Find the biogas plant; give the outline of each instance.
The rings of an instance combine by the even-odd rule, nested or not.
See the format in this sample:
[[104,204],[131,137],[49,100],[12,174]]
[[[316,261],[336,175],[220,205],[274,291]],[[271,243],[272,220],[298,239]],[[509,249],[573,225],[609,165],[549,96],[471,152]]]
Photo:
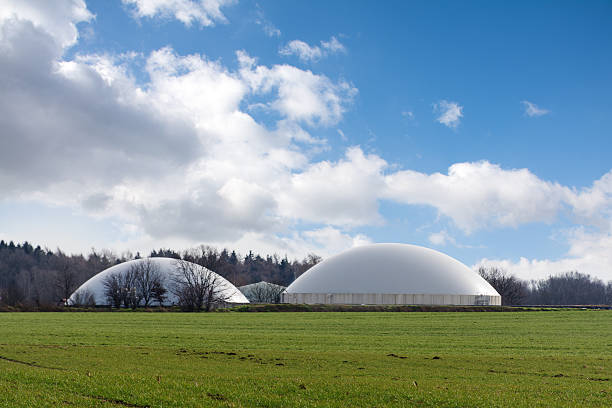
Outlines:
[[424,305],[501,305],[501,296],[486,280],[457,260],[438,251],[414,245],[387,243],[355,247],[327,259],[308,270],[294,281],[282,295],[283,303],[326,304],[395,304]]
[[[327,259],[316,265],[297,278],[280,296],[281,302],[295,304],[426,305],[501,305],[501,296],[489,283],[461,262],[445,254],[428,248],[408,244],[386,243],[355,247]],[[71,296],[68,303],[73,305],[76,297],[86,292],[94,295],[96,305],[109,304],[104,294],[104,279],[113,274],[125,274],[135,265],[146,261],[136,260],[114,266],[96,275],[86,282]],[[226,294],[226,303],[232,304],[248,303],[247,298],[228,281],[208,270],[202,269],[219,278],[215,282]],[[148,258],[168,280],[176,275],[179,260],[165,258]],[[168,296],[168,304],[177,304],[173,296]]]

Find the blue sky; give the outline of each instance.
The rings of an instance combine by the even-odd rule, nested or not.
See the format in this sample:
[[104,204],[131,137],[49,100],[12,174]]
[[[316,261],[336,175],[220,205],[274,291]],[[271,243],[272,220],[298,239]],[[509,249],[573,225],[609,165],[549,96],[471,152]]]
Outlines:
[[365,242],[406,242],[431,247],[452,255],[469,265],[496,264],[526,279],[575,270],[612,280],[612,153],[611,130],[612,3],[608,2],[328,2],[194,1],[188,0],[58,1],[53,7],[44,1],[22,2],[10,0],[0,13],[0,62],[1,120],[5,123],[0,158],[0,238],[29,241],[78,253],[93,247],[147,252],[162,245],[179,249],[204,244],[300,257],[311,251],[326,256]]

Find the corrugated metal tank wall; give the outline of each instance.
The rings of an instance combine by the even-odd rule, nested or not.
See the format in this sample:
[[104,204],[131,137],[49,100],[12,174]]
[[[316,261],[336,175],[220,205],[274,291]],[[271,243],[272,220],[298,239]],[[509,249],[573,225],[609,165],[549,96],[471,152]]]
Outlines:
[[477,295],[455,295],[433,294],[401,294],[335,293],[330,294],[322,293],[282,293],[282,299],[283,303],[299,304],[366,304],[411,305],[501,305],[501,296]]

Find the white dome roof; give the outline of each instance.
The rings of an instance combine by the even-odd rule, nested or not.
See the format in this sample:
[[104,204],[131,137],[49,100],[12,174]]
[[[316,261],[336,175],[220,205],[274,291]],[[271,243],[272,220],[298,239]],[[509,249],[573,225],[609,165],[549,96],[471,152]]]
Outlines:
[[277,302],[281,294],[287,288],[284,286],[275,284],[264,281],[250,284],[238,287],[238,288],[250,302]]
[[405,244],[387,243],[355,247],[325,260],[310,269],[293,282],[286,290],[287,293],[347,293],[418,294],[479,295],[499,296],[495,289],[479,275],[457,260],[440,252],[423,247]]
[[[109,303],[105,295],[104,280],[112,274],[119,273],[127,273],[133,265],[146,260],[144,259],[138,259],[119,264],[106,269],[92,277],[84,283],[72,294],[68,300],[68,304],[72,304],[78,294],[82,295],[88,292],[94,295],[96,305],[106,305]],[[177,270],[177,260],[172,258],[152,257],[153,258],[145,258],[155,263],[158,267],[160,272],[166,279],[166,288],[170,283],[171,277],[175,275]],[[222,293],[229,297],[228,303],[249,303],[248,299],[232,284],[221,276],[218,276],[218,285],[223,288]],[[177,304],[176,296],[168,289],[166,304]]]

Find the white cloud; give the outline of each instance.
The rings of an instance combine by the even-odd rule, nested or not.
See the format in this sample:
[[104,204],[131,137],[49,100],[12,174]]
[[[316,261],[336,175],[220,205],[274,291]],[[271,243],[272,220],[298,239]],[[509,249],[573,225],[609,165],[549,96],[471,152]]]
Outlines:
[[483,259],[477,264],[494,265],[499,266],[511,272],[524,279],[541,279],[555,274],[572,271],[590,274],[606,280],[612,280],[612,222],[612,170],[594,182],[592,186],[580,190],[565,188],[564,203],[569,208],[577,223],[585,224],[566,231],[564,236],[570,248],[565,255],[559,259],[529,259],[522,257],[517,261],[506,259]]
[[329,125],[337,123],[345,112],[345,106],[349,104],[357,93],[357,89],[343,80],[336,84],[324,75],[317,75],[309,71],[302,70],[290,65],[275,65],[271,68],[264,66],[257,66],[255,60],[242,51],[237,53],[241,65],[240,72],[242,78],[251,88],[254,93],[266,95],[275,91],[278,97],[266,105],[289,119],[295,121],[304,122],[310,125]]
[[526,169],[503,170],[500,166],[485,161],[468,163],[458,163],[451,166],[446,175],[440,173],[426,174],[409,170],[401,171],[386,176],[386,190],[383,197],[407,204],[423,204],[433,206],[442,214],[451,218],[458,227],[468,233],[481,228],[515,226],[531,222],[550,222],[555,219],[563,203],[572,194],[569,189],[558,184],[541,180]]
[[402,111],[401,114],[402,116],[407,118],[411,120],[414,119],[414,113],[411,111]]
[[570,200],[574,213],[580,222],[585,222],[603,229],[607,229],[612,231],[612,170],[593,183],[591,187],[585,188],[573,195]]
[[235,248],[244,254],[251,250],[256,248],[261,253],[287,255],[291,258],[303,259],[308,254],[314,253],[325,258],[355,246],[367,244],[372,242],[370,238],[362,234],[351,234],[329,226],[300,232],[296,231],[288,235],[279,235],[249,232],[245,234],[237,241],[218,242],[212,243],[216,246],[220,248],[224,247]]
[[235,3],[235,0],[138,0],[122,0],[122,2],[131,8],[135,17],[140,18],[146,17],[151,18],[157,17],[166,18],[174,18],[189,26],[196,21],[202,26],[212,26],[218,22],[225,23],[227,21],[221,10],[222,7]]
[[346,53],[347,51],[346,47],[334,36],[332,36],[329,41],[321,41],[321,48],[327,52],[328,54],[341,53]]
[[[323,126],[337,123],[357,90],[348,84],[287,65],[264,67],[245,54],[238,53],[242,68],[235,73],[199,54],[181,56],[168,46],[146,56],[130,53],[123,55],[87,55],[68,60],[63,58],[62,42],[78,38],[74,25],[86,12],[68,16],[50,28],[32,24],[33,17],[18,10],[0,22],[0,62],[5,80],[0,82],[0,119],[7,137],[0,152],[0,199],[28,199],[81,209],[92,216],[112,218],[133,226],[140,236],[131,238],[131,242],[146,240],[164,242],[237,242],[248,236],[262,236],[261,243],[274,237],[291,236],[291,221],[281,214],[277,198],[282,190],[291,186],[293,173],[308,168],[310,146],[325,147],[325,140],[312,136],[301,125]],[[281,115],[266,127],[240,108],[250,98],[261,98],[261,104]],[[134,79],[132,60],[143,58],[148,81],[140,86]],[[315,235],[294,238],[314,243]]]
[[347,51],[345,46],[334,36],[332,36],[329,41],[321,41],[321,46],[312,46],[305,42],[298,40],[294,40],[290,42],[278,51],[280,55],[287,56],[296,55],[301,60],[305,62],[314,62],[329,55],[339,53],[346,53]]
[[483,259],[472,267],[476,268],[481,265],[500,267],[526,280],[537,279],[544,279],[551,275],[574,271],[591,275],[607,281],[612,280],[612,241],[612,234],[603,232],[586,232],[582,227],[569,232],[568,241],[570,245],[568,253],[560,259],[555,260],[545,259],[529,259],[522,257],[517,261],[505,259]]
[[328,256],[336,254],[346,249],[357,246],[368,244],[372,242],[370,238],[363,234],[351,235],[344,233],[337,229],[328,226],[317,230],[304,231],[301,235],[306,239],[311,241],[314,246],[314,248],[308,252],[314,252],[324,254]]
[[537,117],[545,115],[551,112],[549,110],[541,108],[540,108],[536,105],[535,104],[528,101],[523,101],[520,103],[522,103],[525,109],[525,114],[529,116],[530,117]]
[[201,148],[196,129],[182,117],[167,115],[149,102],[142,90],[138,89],[122,67],[103,56],[67,61],[61,60],[63,49],[48,32],[22,19],[5,22],[1,28],[4,34],[0,42],[0,62],[5,80],[0,82],[0,120],[3,124],[3,146],[0,150],[0,196],[18,196],[22,194],[40,194],[44,191],[51,192],[59,200],[63,193],[68,200],[79,198],[71,190],[87,195],[97,192],[92,190],[107,188],[130,177],[138,178],[166,172],[171,168],[177,169],[197,156]]
[[382,223],[382,219],[378,212],[378,198],[383,186],[382,170],[387,166],[386,162],[376,155],[365,155],[359,147],[351,147],[346,152],[345,158],[335,162],[324,161],[311,164],[305,171],[295,174],[291,177],[290,184],[280,192],[279,201],[279,213],[290,219],[299,219],[317,223],[347,226],[352,226]]
[[442,231],[431,233],[428,237],[428,241],[433,245],[438,246],[442,246],[451,245],[458,248],[484,248],[483,245],[476,246],[463,244],[460,243],[452,236],[445,230],[440,230]]
[[47,34],[50,40],[55,41],[63,48],[76,44],[78,37],[77,23],[90,21],[95,17],[87,8],[84,0],[59,0],[55,1],[39,0],[4,0],[0,9],[0,22],[4,29],[0,33],[1,40],[26,21],[32,24],[34,28]]
[[435,233],[431,233],[428,237],[429,242],[434,245],[439,246],[444,246],[448,243],[455,245],[456,245],[456,242],[454,238],[448,234],[448,232],[444,230]]
[[[243,255],[252,250],[261,254],[277,254],[281,257],[287,255],[290,259],[302,259],[308,255],[313,253],[326,258],[352,247],[367,244],[372,242],[370,238],[362,234],[353,234],[331,227],[321,228],[303,231],[294,231],[286,236],[273,233],[255,232],[246,232],[237,239],[228,240],[212,239],[205,240],[206,244],[218,248],[229,248]],[[133,252],[138,251],[145,254],[152,249],[163,247],[177,248],[188,248],[196,245],[193,240],[180,238],[152,237],[143,233],[136,227],[132,232],[131,239],[109,244],[110,248],[120,252],[129,247]],[[0,234],[0,238],[6,237],[13,239],[15,238]],[[79,246],[74,246],[76,252],[81,250]],[[32,239],[25,234],[23,239]],[[89,250],[90,246],[84,249]]]
[[265,34],[269,37],[281,37],[281,31],[270,22],[265,16],[262,10],[259,8],[257,9],[255,23],[261,26]]
[[267,36],[272,37],[280,37],[281,35],[281,30],[269,23],[263,25],[263,29]]
[[293,40],[284,47],[280,49],[279,54],[285,56],[296,55],[303,61],[314,61],[318,60],[322,57],[323,53],[320,47],[316,46],[311,46],[305,42],[298,40]]
[[442,100],[435,104],[434,105],[434,112],[440,113],[440,116],[436,120],[440,123],[450,128],[456,129],[460,122],[460,121],[463,116],[463,107],[455,102],[451,102],[444,100]]

